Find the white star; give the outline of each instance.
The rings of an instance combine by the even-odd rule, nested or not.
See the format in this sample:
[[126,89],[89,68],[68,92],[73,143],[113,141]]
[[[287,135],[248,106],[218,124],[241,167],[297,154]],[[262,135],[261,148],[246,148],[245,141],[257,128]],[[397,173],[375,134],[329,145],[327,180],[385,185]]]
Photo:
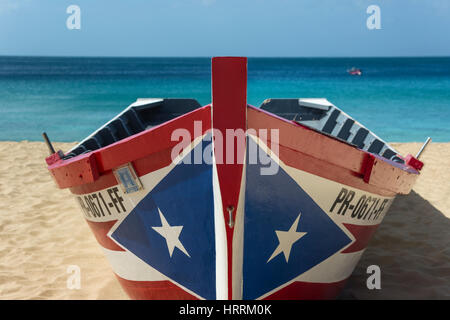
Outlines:
[[182,230],[183,226],[170,226],[165,218],[159,208],[158,209],[162,225],[161,227],[152,227],[155,231],[159,233],[161,236],[165,238],[166,242],[169,252],[171,258],[173,253],[175,246],[190,258],[190,256],[180,241],[179,236]]
[[277,236],[279,241],[279,245],[274,251],[271,256],[268,260],[267,263],[283,251],[285,258],[287,264],[293,244],[297,241],[302,237],[308,233],[304,232],[296,232],[298,226],[299,220],[301,214],[300,212],[298,216],[288,231],[284,231],[274,230]]

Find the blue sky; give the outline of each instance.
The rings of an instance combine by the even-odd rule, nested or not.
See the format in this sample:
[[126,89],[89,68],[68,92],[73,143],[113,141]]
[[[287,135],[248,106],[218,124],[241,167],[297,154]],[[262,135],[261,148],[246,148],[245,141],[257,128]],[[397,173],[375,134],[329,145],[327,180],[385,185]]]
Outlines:
[[[229,55],[258,56],[303,56],[312,57],[335,56],[450,56],[450,0],[248,0],[38,0],[0,0],[0,55],[108,56],[206,56]],[[81,30],[70,30],[66,27],[67,7],[74,4],[81,8]],[[368,5],[379,5],[381,12],[381,30],[369,30],[366,25]]]

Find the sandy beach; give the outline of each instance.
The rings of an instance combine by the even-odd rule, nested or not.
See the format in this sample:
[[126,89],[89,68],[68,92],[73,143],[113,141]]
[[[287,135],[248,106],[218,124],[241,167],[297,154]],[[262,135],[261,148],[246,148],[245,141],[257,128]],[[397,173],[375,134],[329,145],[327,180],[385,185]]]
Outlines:
[[[48,150],[43,142],[19,142],[0,142],[0,299],[128,299],[112,272],[102,252],[69,191],[58,189],[47,171],[44,159]],[[341,296],[342,299],[450,299],[450,143],[433,143],[429,145],[421,160],[425,162],[425,166],[413,190],[408,196],[398,196],[368,247]],[[381,290],[368,290],[366,286],[367,267],[374,264],[381,268]],[[68,269],[71,265],[79,265],[81,272],[81,289],[67,289]],[[416,153],[420,147],[419,143],[391,143],[401,154]],[[54,143],[57,149],[68,150],[74,143]]]

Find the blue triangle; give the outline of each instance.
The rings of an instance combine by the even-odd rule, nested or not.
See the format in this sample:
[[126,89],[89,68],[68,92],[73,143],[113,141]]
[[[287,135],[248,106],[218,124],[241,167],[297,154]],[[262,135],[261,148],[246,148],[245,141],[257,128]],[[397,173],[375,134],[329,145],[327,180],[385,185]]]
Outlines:
[[[255,299],[279,287],[320,263],[347,245],[351,240],[328,216],[298,184],[280,167],[277,173],[273,175],[261,175],[262,164],[247,164],[244,239],[243,292],[243,299]],[[296,231],[308,233],[292,245],[288,263],[283,253],[277,255],[272,260],[268,261],[279,243],[275,230],[288,231],[301,212],[300,220]],[[248,144],[256,144],[249,137]],[[258,152],[264,152],[258,147]]]
[[[150,192],[146,195],[111,235],[119,243],[151,266],[177,283],[206,299],[214,299],[216,295],[215,284],[215,260],[214,215],[212,181],[212,166],[206,163],[196,164],[186,164],[181,162]],[[151,227],[161,227],[161,219],[159,215],[158,208],[162,213],[170,226],[183,226],[178,238],[190,256],[175,247],[171,257],[165,238]],[[194,148],[203,148],[206,143],[201,143]]]

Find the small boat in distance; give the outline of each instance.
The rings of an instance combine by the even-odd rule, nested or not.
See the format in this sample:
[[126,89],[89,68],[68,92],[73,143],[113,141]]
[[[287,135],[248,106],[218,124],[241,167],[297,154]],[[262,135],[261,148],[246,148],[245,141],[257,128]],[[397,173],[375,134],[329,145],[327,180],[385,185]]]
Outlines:
[[358,68],[353,67],[350,69],[346,71],[351,75],[355,75],[360,76],[362,75],[362,70]]
[[372,236],[382,221],[397,194],[408,194],[424,164],[411,154],[404,158],[386,142],[325,98],[266,99],[259,108],[247,104],[247,57],[217,57],[212,59],[212,103],[204,106],[192,99],[140,98],[67,152],[55,151],[44,134],[51,154],[46,160],[48,169],[59,188],[69,188],[123,288],[132,299],[329,299],[337,297],[362,255]]

